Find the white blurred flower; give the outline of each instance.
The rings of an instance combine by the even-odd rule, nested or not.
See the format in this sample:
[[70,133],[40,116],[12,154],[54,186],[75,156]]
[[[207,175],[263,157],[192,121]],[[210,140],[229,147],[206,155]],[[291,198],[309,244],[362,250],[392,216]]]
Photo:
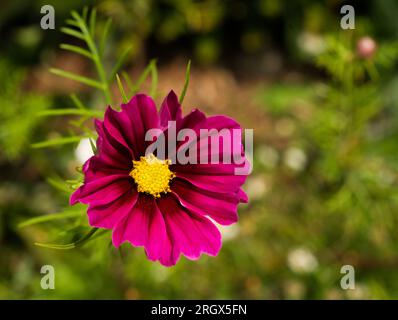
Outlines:
[[216,225],[221,234],[223,242],[224,241],[226,241],[231,240],[235,238],[239,235],[240,229],[238,224],[226,225],[222,225],[218,223],[210,217],[207,217],[208,219]]
[[321,36],[314,33],[308,32],[303,32],[298,36],[297,40],[297,44],[300,49],[304,52],[309,55],[315,56],[318,55],[323,52],[326,48],[326,44],[325,39]]
[[294,147],[292,147],[287,149],[284,155],[284,162],[286,166],[295,171],[301,171],[303,170],[305,166],[307,161],[307,157],[305,153],[302,149]]
[[226,226],[220,225],[219,224],[217,225],[221,233],[223,241],[226,241],[231,240],[235,238],[239,235],[240,230],[238,224],[235,224]]
[[258,161],[266,167],[271,169],[275,167],[277,164],[279,160],[279,155],[277,151],[273,148],[268,146],[263,145],[265,146],[259,146],[256,150],[256,154]]
[[253,177],[249,177],[244,187],[245,191],[246,191],[249,198],[249,199],[253,200],[258,199],[264,196],[268,189],[268,187],[264,178],[265,177],[259,176],[255,176]]
[[89,138],[85,138],[81,139],[76,149],[75,150],[75,156],[78,162],[82,164],[84,164],[90,157],[94,155],[90,142]]
[[287,258],[287,262],[289,267],[293,272],[298,273],[310,273],[316,270],[318,266],[318,261],[311,251],[305,248],[298,248],[289,252]]

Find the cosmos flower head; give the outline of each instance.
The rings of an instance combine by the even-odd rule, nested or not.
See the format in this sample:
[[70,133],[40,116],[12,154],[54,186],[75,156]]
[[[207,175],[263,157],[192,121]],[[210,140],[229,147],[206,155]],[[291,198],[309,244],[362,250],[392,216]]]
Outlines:
[[[148,95],[137,94],[127,103],[122,105],[120,113],[110,107],[106,110],[103,121],[95,119],[95,124],[98,135],[97,144],[97,153],[83,164],[84,182],[72,195],[70,201],[72,205],[78,202],[90,205],[87,210],[89,223],[93,227],[111,229],[113,246],[118,247],[125,242],[144,247],[147,257],[166,266],[171,266],[176,264],[181,254],[190,259],[198,259],[202,253],[213,256],[217,255],[221,247],[221,235],[214,222],[223,225],[230,225],[238,221],[237,208],[239,203],[249,201],[241,188],[249,171],[241,140],[233,134],[211,139],[214,131],[228,133],[243,131],[237,122],[225,116],[206,117],[202,112],[196,109],[183,117],[181,107],[175,94],[172,90],[164,100],[158,113],[154,102]],[[172,130],[177,134],[186,130],[197,134],[194,138],[170,140]],[[167,141],[167,151],[152,148],[155,142]],[[190,153],[191,162],[181,161],[179,155]],[[148,132],[157,132],[152,141],[148,141]],[[170,141],[175,141],[175,149],[170,149]],[[233,161],[222,161],[224,159],[232,159]],[[221,161],[210,161],[216,158]],[[234,161],[239,158],[245,161]]]

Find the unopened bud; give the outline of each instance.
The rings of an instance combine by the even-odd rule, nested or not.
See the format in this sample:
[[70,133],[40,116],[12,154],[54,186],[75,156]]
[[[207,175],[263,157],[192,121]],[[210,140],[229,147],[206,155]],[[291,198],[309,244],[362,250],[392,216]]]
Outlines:
[[358,56],[365,59],[369,59],[370,58],[375,54],[377,46],[375,40],[368,36],[363,37],[358,40],[357,44],[357,52]]

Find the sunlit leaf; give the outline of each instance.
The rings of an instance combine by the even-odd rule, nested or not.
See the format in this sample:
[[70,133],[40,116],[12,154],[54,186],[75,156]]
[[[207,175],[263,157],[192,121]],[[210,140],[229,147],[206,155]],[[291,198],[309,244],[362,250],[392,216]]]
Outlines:
[[113,81],[114,78],[116,74],[120,69],[126,61],[130,52],[131,52],[132,46],[129,46],[122,54],[117,61],[110,74],[108,81],[109,82]]
[[66,44],[61,44],[60,47],[62,49],[76,53],[86,57],[90,59],[93,59],[93,55],[88,51],[80,47],[74,45]]
[[87,137],[83,136],[72,136],[70,137],[63,137],[49,140],[32,144],[31,147],[34,148],[39,148],[50,147],[54,146],[61,145],[69,144],[78,142],[82,139]]
[[156,63],[156,60],[155,62],[151,64],[151,86],[150,95],[154,98],[157,92],[158,76],[158,75]]
[[77,108],[82,109],[87,109],[82,102],[77,96],[76,94],[71,94],[70,97],[72,101],[75,105]]
[[81,211],[70,211],[58,213],[50,214],[32,218],[25,221],[19,224],[18,227],[21,228],[32,225],[47,222],[64,219],[71,218],[84,215],[84,210],[79,210]]
[[71,108],[69,109],[51,109],[42,111],[37,114],[39,116],[56,116],[73,115],[77,115],[93,117],[100,117],[104,114],[100,111],[91,110],[85,109],[75,109]]
[[118,87],[122,97],[124,103],[127,103],[128,102],[128,98],[127,97],[122,83],[118,74],[116,74],[116,76]]
[[105,86],[101,83],[97,81],[87,77],[78,75],[74,73],[55,68],[51,68],[50,71],[51,73],[79,82],[95,88],[103,90]]
[[81,246],[88,242],[90,240],[92,240],[106,233],[109,230],[103,229],[101,229],[101,231],[95,236],[97,237],[93,237],[95,233],[100,229],[97,228],[92,228],[88,233],[78,240],[74,242],[67,244],[53,244],[35,243],[35,245],[42,247],[51,249],[64,250],[68,250],[76,248]]
[[190,70],[191,62],[189,59],[186,69],[185,82],[183,88],[183,89],[179,98],[179,103],[182,104],[186,94],[187,89],[188,89],[190,78]]
[[63,27],[59,30],[64,33],[77,38],[82,40],[86,40],[85,39],[84,35],[80,32],[76,30],[67,27]]

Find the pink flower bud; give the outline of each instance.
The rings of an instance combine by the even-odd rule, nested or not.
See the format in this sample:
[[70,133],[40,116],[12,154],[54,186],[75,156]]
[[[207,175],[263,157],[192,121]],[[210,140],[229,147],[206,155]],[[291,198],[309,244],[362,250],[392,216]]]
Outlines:
[[363,37],[358,40],[357,44],[357,52],[358,56],[365,59],[369,59],[370,58],[375,54],[377,47],[375,40],[368,36]]

